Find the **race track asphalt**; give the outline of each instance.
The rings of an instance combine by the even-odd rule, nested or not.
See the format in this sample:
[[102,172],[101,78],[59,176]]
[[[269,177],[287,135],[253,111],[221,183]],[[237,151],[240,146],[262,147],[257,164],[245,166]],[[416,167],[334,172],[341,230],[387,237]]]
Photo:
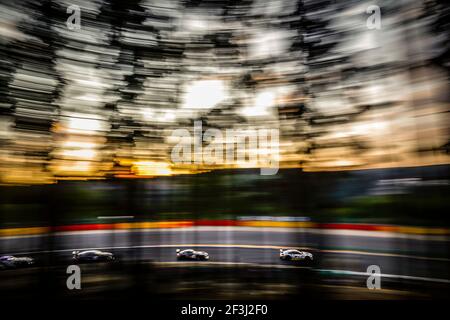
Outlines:
[[175,248],[191,248],[208,251],[211,258],[209,263],[244,264],[266,265],[274,268],[296,266],[300,265],[279,260],[279,247],[298,247],[313,251],[315,255],[315,268],[322,270],[336,270],[346,272],[366,272],[368,265],[379,265],[382,274],[400,278],[415,277],[419,279],[448,283],[450,266],[448,255],[448,239],[409,235],[397,235],[368,232],[331,232],[302,229],[276,228],[213,227],[187,228],[105,231],[65,232],[55,234],[51,237],[43,236],[0,237],[0,254],[9,254],[33,256],[39,261],[44,255],[54,254],[63,259],[71,260],[71,251],[78,249],[89,249],[98,248],[113,252],[122,260],[136,259],[172,263],[176,262]]

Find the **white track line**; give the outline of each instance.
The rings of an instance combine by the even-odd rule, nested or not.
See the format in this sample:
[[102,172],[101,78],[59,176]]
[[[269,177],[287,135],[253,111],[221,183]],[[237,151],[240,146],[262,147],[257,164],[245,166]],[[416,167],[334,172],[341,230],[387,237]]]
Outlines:
[[[320,269],[314,269],[310,267],[287,265],[261,264],[248,263],[238,262],[239,263],[231,262],[199,262],[201,263],[193,262],[182,263],[176,262],[158,262],[154,264],[169,267],[196,267],[208,265],[227,266],[232,266],[239,265],[258,268],[267,268],[290,269],[310,269],[319,272],[327,272],[335,274],[340,274],[356,276],[361,276],[368,277],[373,275],[373,273],[351,271],[349,270]],[[444,283],[450,283],[450,280],[446,279],[425,277],[409,276],[404,275],[386,274],[380,274],[380,277],[387,278],[410,280],[433,282]]]
[[152,263],[160,266],[173,267],[189,267],[208,266],[212,265],[221,266],[231,266],[229,267],[238,266],[245,266],[257,268],[269,268],[292,269],[313,269],[310,267],[300,266],[288,265],[266,264],[260,264],[240,262],[227,262],[207,261],[185,262],[178,262],[170,261],[168,262],[154,262]]
[[[403,279],[408,280],[416,280],[434,282],[446,283],[450,283],[450,280],[446,279],[434,278],[424,277],[408,276],[404,275],[384,274],[380,274],[380,277],[389,278]],[[369,276],[373,275],[373,273],[361,272],[352,271],[348,270],[343,270],[323,269],[317,269],[317,271],[322,272],[327,272],[335,274],[353,275],[369,277]]]

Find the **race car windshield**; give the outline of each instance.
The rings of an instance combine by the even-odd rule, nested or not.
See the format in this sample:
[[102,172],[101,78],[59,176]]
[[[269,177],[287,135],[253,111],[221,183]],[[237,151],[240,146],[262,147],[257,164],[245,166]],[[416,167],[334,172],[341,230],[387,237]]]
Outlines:
[[98,252],[96,251],[88,251],[90,252],[85,252],[78,254],[81,256],[92,256],[98,254]]

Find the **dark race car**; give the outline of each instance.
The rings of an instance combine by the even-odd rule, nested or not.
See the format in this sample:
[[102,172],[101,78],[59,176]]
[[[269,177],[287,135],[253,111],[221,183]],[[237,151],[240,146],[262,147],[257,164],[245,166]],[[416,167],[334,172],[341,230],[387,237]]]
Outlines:
[[209,260],[209,255],[207,252],[201,251],[196,251],[192,249],[187,249],[183,250],[177,249],[176,252],[177,256],[177,260],[201,260],[205,261]]
[[32,265],[36,262],[33,258],[27,257],[4,256],[0,256],[0,268],[3,269],[12,269],[16,268],[27,267]]
[[109,252],[105,252],[98,250],[89,250],[87,251],[74,251],[72,252],[73,256],[73,260],[77,262],[109,262],[115,260],[115,256],[111,253]]
[[312,253],[307,252],[296,249],[280,249],[280,258],[281,260],[292,261],[299,261],[307,263],[311,263],[313,261],[313,257]]

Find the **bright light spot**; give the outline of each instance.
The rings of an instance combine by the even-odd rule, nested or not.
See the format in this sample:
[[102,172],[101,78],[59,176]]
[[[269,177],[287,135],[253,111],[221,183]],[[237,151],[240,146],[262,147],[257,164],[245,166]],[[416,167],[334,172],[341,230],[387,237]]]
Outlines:
[[355,135],[379,135],[385,132],[387,128],[387,124],[385,122],[375,121],[373,122],[369,122],[361,123],[357,124],[352,127],[351,132]]
[[163,117],[163,120],[167,122],[171,122],[175,120],[175,116],[174,112],[166,112]]
[[267,116],[271,114],[270,108],[275,105],[276,96],[274,92],[270,91],[265,91],[257,94],[255,99],[254,106],[245,107],[241,109],[240,113],[244,116],[249,117],[263,116]]
[[107,86],[107,85],[99,76],[94,74],[96,71],[90,69],[86,71],[86,69],[82,70],[80,70],[81,75],[80,75],[72,80],[80,85],[84,86],[88,88],[103,88]]
[[96,155],[96,151],[92,149],[79,149],[73,150],[69,149],[62,152],[63,156],[71,158],[76,158],[85,160],[89,160],[94,159]]
[[255,32],[249,44],[249,57],[255,59],[262,58],[277,57],[287,52],[291,43],[291,37],[296,35],[291,32],[284,30],[271,30],[269,31],[265,30]]
[[57,161],[53,164],[52,169],[52,170],[55,174],[64,175],[79,174],[83,175],[87,175],[92,174],[92,173],[95,168],[92,167],[92,162],[88,161],[71,161],[63,160],[61,161]]
[[69,119],[68,128],[69,130],[80,131],[98,131],[102,129],[102,125],[101,121],[94,119],[82,118],[78,118],[74,117]]
[[148,108],[143,108],[145,109],[141,109],[141,113],[145,121],[158,122],[173,122],[176,118],[175,110],[165,110],[167,111],[161,110],[156,112],[154,109]]
[[207,30],[208,26],[206,22],[206,21],[198,19],[190,19],[185,23],[185,27],[192,31],[202,31]]
[[155,112],[150,108],[142,108],[141,111],[142,117],[143,115],[144,120],[149,121],[150,121],[154,120]]
[[149,176],[160,176],[171,175],[172,171],[168,163],[151,161],[138,161],[133,163],[133,171],[134,171],[136,175]]
[[71,140],[67,140],[62,143],[62,147],[65,148],[81,149],[86,148],[84,149],[94,148],[98,146],[98,144],[91,142],[75,141]]
[[353,166],[357,164],[355,161],[349,160],[335,160],[337,161],[333,161],[332,164],[333,165],[337,167],[344,167]]
[[100,101],[100,99],[99,95],[91,94],[85,94],[78,96],[77,99],[87,101]]
[[223,80],[200,80],[194,82],[190,84],[186,87],[183,106],[184,108],[203,109],[210,109],[214,107],[219,103],[227,98],[228,94],[225,86]]

